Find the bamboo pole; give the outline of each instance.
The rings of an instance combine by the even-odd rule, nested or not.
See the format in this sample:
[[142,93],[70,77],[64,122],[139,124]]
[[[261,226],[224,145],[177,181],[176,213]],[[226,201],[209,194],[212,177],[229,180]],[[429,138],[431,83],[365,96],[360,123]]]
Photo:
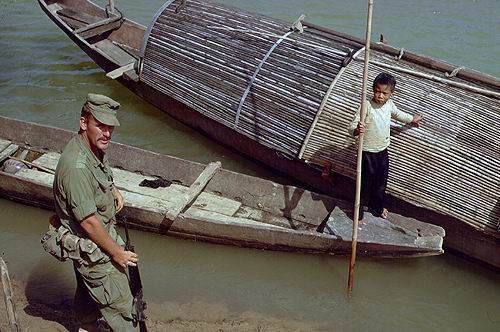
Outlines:
[[27,165],[32,167],[37,168],[43,171],[51,174],[55,174],[55,171],[52,170],[43,166],[35,164],[26,160],[11,156],[8,157],[8,158],[13,160],[21,162]]
[[17,315],[14,302],[13,295],[12,286],[10,280],[7,267],[2,257],[0,257],[0,272],[1,280],[3,288],[4,299],[7,311],[7,314],[9,321],[10,330],[13,332],[20,332],[21,330],[20,326],[17,319]]
[[[348,289],[348,296],[352,295],[354,271],[356,258],[357,237],[360,202],[361,180],[362,152],[364,134],[359,134],[357,157],[356,186],[353,224],[352,237],[352,244],[351,257],[349,266]],[[369,0],[368,3],[367,26],[366,31],[366,41],[364,61],[363,81],[361,97],[360,122],[364,122],[365,120],[366,95],[368,76],[369,60],[370,47],[371,31],[373,4],[373,0]]]
[[115,8],[114,4],[114,0],[109,0],[109,4],[110,14],[114,14]]

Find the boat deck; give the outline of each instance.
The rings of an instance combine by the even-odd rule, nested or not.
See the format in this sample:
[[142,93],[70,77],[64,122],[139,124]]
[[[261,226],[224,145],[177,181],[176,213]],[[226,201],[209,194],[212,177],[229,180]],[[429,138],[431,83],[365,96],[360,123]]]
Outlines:
[[[73,10],[70,6],[66,7],[63,3],[53,3],[47,6],[47,7],[54,15],[60,19],[61,23],[65,25],[77,35],[89,43],[90,47],[95,49],[114,63],[121,67],[135,62],[139,57],[139,49],[128,44],[119,38],[121,37],[119,30],[123,24],[127,24],[120,15],[116,15],[108,18],[103,10],[98,10],[99,7],[92,8],[87,12]],[[145,31],[145,28],[138,32],[139,35]],[[135,24],[136,29],[141,27]]]
[[[115,184],[123,195],[125,205],[129,210],[143,212],[126,215],[140,228],[155,229],[161,232],[187,233],[202,237],[223,238],[235,242],[250,228],[254,232],[252,241],[258,242],[259,237],[273,237],[273,233],[287,235],[287,246],[307,247],[302,249],[313,251],[347,251],[352,232],[351,208],[347,206],[337,205],[327,219],[321,223],[311,220],[305,222],[270,213],[264,208],[260,209],[243,204],[236,200],[228,198],[212,192],[203,192],[188,206],[184,210],[175,221],[167,221],[165,217],[166,212],[174,209],[183,204],[182,198],[190,187],[172,182],[168,187],[151,188],[139,185],[145,180],[151,181],[160,180],[160,178],[141,174],[117,168],[112,168]],[[420,248],[432,246],[441,247],[444,231],[439,227],[415,221],[413,228],[403,227],[387,220],[367,215],[366,224],[361,225],[358,237],[359,242],[374,247],[388,245],[397,248]],[[53,152],[42,153],[30,151],[28,160],[32,167],[21,168],[14,176],[20,180],[40,185],[51,190],[55,171],[60,154]],[[19,156],[23,149],[9,141],[0,139],[0,164],[14,154]],[[140,220],[141,216],[149,220],[146,224]],[[234,227],[240,228],[240,232],[234,233]],[[276,236],[276,243],[280,243],[279,236]]]

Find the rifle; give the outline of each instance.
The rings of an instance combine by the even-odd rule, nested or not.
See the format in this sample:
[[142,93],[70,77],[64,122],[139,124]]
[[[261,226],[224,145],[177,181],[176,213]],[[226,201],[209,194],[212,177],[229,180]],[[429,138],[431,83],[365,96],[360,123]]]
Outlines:
[[[137,327],[138,324],[140,332],[147,332],[148,330],[145,322],[147,318],[144,311],[145,311],[147,307],[146,303],[143,299],[143,292],[141,279],[139,270],[138,266],[128,266],[129,284],[133,298],[133,310],[132,314],[134,327]],[[126,236],[126,241],[125,250],[134,252],[134,247],[131,243],[128,231],[126,224],[126,218],[124,218],[124,225]]]

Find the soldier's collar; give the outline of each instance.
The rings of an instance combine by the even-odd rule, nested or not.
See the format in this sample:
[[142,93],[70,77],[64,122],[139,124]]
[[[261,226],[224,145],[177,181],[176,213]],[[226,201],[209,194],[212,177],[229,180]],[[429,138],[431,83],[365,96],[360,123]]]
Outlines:
[[104,167],[104,165],[108,158],[106,153],[104,151],[100,151],[103,155],[103,161],[101,162],[98,158],[87,145],[81,136],[82,135],[78,135],[79,144],[80,144],[92,165],[96,168],[100,166]]

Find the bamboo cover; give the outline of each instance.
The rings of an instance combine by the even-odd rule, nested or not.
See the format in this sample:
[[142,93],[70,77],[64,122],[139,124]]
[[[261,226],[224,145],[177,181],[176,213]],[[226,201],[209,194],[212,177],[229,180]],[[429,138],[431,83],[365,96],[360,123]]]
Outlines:
[[[145,83],[201,113],[276,151],[321,166],[329,162],[338,173],[354,178],[356,169],[356,141],[347,134],[347,128],[360,102],[363,62],[349,59],[359,48],[323,31],[308,28],[301,34],[294,32],[274,49],[258,73],[243,104],[237,127],[235,121],[240,101],[260,63],[279,38],[289,30],[289,23],[204,1],[186,1],[176,0],[158,13],[146,37],[140,78]],[[497,227],[500,217],[500,139],[497,128],[500,121],[500,100],[462,89],[370,64],[369,87],[377,74],[383,71],[391,73],[397,80],[396,92],[393,98],[400,110],[413,114],[421,113],[425,120],[419,129],[394,123],[391,132],[390,156],[391,160],[388,193],[416,205],[456,218],[477,228],[500,237]],[[440,76],[444,74],[372,50],[371,60]],[[458,82],[473,84],[453,77]],[[332,84],[333,90],[326,94]]]
[[[290,30],[290,24],[259,15],[245,13],[239,10],[207,2],[188,0],[184,8],[178,0],[165,8],[154,23],[145,48],[141,78],[145,83],[213,119],[230,127],[234,127],[238,107],[243,94],[262,59],[280,37]],[[340,69],[343,61],[353,49],[317,34],[314,30],[306,30],[303,34],[293,33],[276,47],[259,71],[241,110],[238,125],[235,130],[269,147],[291,156],[297,156],[320,104],[331,82]],[[327,53],[321,51],[321,46],[332,50]],[[315,47],[304,44],[312,43]]]

